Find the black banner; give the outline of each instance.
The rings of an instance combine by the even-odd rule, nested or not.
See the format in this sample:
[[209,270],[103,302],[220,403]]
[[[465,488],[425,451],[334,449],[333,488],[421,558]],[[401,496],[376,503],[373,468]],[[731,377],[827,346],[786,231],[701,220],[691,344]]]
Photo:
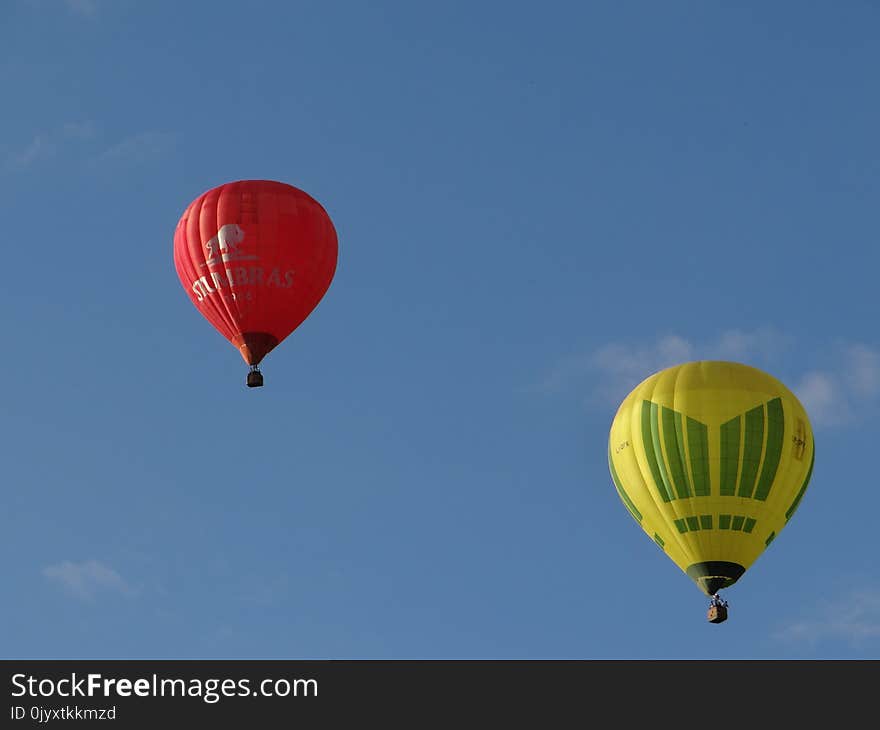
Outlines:
[[763,726],[770,722],[803,720],[812,723],[821,717],[855,718],[872,708],[880,675],[877,661],[310,661],[288,660],[168,661],[118,660],[2,660],[7,702],[0,720],[0,727],[54,726],[68,722],[111,723],[110,727],[263,727],[306,723],[306,727],[338,727],[342,721],[374,726],[417,727],[439,721],[466,727],[512,721],[546,727],[644,722],[658,724],[727,720]]

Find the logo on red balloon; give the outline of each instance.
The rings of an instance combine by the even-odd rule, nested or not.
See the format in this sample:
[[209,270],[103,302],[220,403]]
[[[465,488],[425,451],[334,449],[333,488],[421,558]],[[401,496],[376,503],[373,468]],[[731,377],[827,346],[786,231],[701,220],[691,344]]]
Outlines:
[[201,266],[209,266],[224,262],[239,260],[253,260],[257,258],[254,254],[249,256],[239,252],[239,246],[244,239],[245,233],[239,224],[233,223],[224,225],[218,230],[217,234],[204,244],[208,257],[206,261]]

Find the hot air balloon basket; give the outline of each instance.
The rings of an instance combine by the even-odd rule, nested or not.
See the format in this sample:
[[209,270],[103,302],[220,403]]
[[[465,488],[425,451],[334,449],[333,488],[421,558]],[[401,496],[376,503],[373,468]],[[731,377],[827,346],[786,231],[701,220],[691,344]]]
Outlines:
[[720,605],[713,605],[708,608],[707,617],[708,621],[712,623],[720,623],[724,621],[728,618],[728,611],[726,606]]

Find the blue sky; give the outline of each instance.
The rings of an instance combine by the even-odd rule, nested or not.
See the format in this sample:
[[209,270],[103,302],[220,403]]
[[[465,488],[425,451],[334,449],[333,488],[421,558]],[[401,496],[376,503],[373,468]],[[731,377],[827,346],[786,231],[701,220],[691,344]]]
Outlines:
[[[0,521],[4,587],[0,611],[6,658],[876,658],[880,653],[877,450],[880,379],[877,285],[879,7],[871,2],[446,2],[7,0],[0,22],[0,83],[4,91],[0,161],[0,197],[7,267],[0,296],[6,351],[0,418],[6,500]],[[617,405],[632,387],[660,367],[702,358],[733,359],[766,369],[795,390],[811,416],[818,448],[812,482],[795,519],[727,596],[732,618],[720,627],[705,622],[706,599],[634,524],[615,493],[606,464],[607,433]],[[188,202],[216,184],[247,178],[277,179],[301,187],[324,204],[340,235],[337,275],[319,308],[263,363],[266,387],[247,390],[241,356],[194,310],[171,261],[173,229]]]

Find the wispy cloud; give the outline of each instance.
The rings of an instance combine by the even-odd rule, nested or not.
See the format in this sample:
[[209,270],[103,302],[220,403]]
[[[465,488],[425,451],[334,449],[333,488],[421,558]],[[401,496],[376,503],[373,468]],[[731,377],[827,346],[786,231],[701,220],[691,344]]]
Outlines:
[[61,127],[61,132],[63,136],[69,139],[89,139],[94,137],[96,133],[94,122],[89,121],[75,121],[66,123]]
[[846,374],[847,384],[851,391],[859,396],[874,397],[880,395],[880,353],[862,344],[847,346],[845,354],[847,366]]
[[172,139],[169,134],[155,131],[148,131],[131,136],[111,146],[102,152],[96,159],[97,164],[116,162],[141,162],[148,161],[165,152],[170,145]]
[[800,381],[793,389],[796,394],[803,404],[814,424],[830,426],[845,424],[851,420],[853,416],[843,384],[838,377],[830,373],[818,371],[813,371],[804,375]]
[[857,592],[840,601],[823,603],[815,608],[816,616],[802,618],[794,621],[776,633],[774,638],[783,642],[815,645],[824,640],[842,640],[856,648],[865,648],[869,645],[880,643],[880,590]]
[[[590,404],[604,407],[618,404],[641,381],[662,369],[684,362],[701,359],[717,359],[744,362],[778,374],[773,364],[795,345],[794,339],[770,327],[753,331],[729,330],[706,342],[696,342],[675,334],[669,334],[641,343],[609,343],[589,352],[572,356],[561,361],[543,377],[533,389],[547,394],[580,390]],[[880,351],[862,343],[841,343],[823,348],[819,358],[823,367],[812,368],[793,378],[789,386],[802,402],[814,426],[827,427],[845,425],[861,418],[880,402]]]
[[573,388],[581,388],[590,380],[584,395],[605,405],[619,403],[631,389],[651,374],[670,366],[697,359],[716,359],[765,363],[773,360],[791,345],[793,339],[767,326],[754,331],[730,330],[722,332],[711,341],[698,343],[676,334],[667,334],[650,341],[638,343],[609,343],[591,352],[572,356],[558,363],[538,384],[535,389],[547,393],[560,392]]
[[735,329],[722,332],[715,342],[709,343],[707,359],[709,358],[738,361],[755,359],[765,362],[769,362],[778,358],[794,344],[794,338],[772,327],[764,327],[750,332]]
[[240,595],[241,600],[263,606],[268,606],[276,604],[289,592],[290,580],[286,574],[280,574],[273,577],[256,577],[252,576],[244,582]]
[[86,121],[70,121],[55,129],[34,134],[31,140],[7,155],[4,166],[5,170],[20,170],[28,168],[54,157],[60,150],[77,145],[94,137],[95,131],[93,123]]
[[22,144],[6,156],[1,168],[9,172],[21,171],[46,162],[54,157],[70,162],[77,160],[94,168],[121,165],[138,165],[164,155],[169,148],[173,139],[171,135],[158,131],[146,131],[134,134],[108,146],[105,141],[103,150],[101,135],[93,122],[85,120],[67,122],[53,129],[35,134],[29,142]]
[[99,592],[113,592],[127,595],[133,592],[129,586],[117,572],[108,566],[96,560],[88,560],[79,563],[67,561],[45,567],[42,572],[45,577],[61,586],[72,595],[82,600],[92,600]]
[[29,167],[37,161],[51,157],[55,151],[55,145],[45,134],[36,134],[27,145],[8,156],[5,167],[8,169],[20,169]]
[[99,5],[98,0],[65,0],[65,5],[73,12],[82,15],[94,15],[98,10]]
[[61,3],[57,0],[25,0],[28,4],[37,9],[50,9],[54,11],[66,8],[70,13],[88,17],[96,15],[103,0],[61,0]]
[[860,343],[840,345],[832,354],[832,366],[826,369],[813,370],[805,374],[793,390],[804,405],[814,424],[829,426],[842,425],[856,420],[861,412],[874,405],[880,395],[880,352]]

